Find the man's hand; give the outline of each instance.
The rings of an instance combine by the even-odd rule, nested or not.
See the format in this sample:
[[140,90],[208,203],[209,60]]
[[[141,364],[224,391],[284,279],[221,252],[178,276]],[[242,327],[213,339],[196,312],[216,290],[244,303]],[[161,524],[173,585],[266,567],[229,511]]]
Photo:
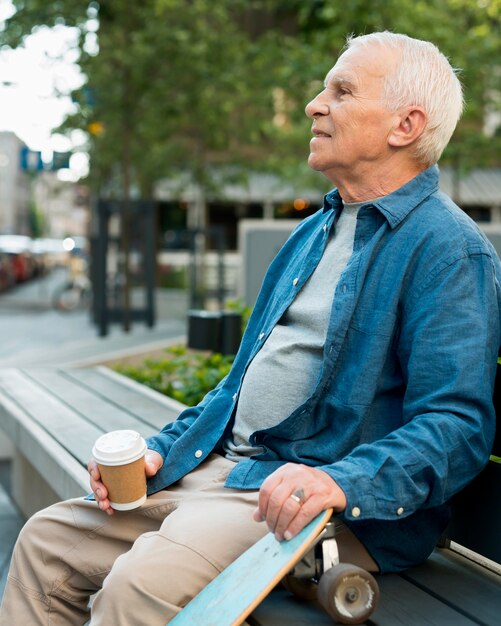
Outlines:
[[289,463],[278,469],[266,479],[260,489],[258,509],[254,512],[254,520],[259,521],[266,521],[270,531],[274,533],[278,541],[289,540],[302,530],[310,521],[322,511],[332,507],[335,512],[342,512],[346,507],[347,503],[345,494],[333,479],[324,471],[300,464]]
[[[97,462],[92,458],[88,464],[88,471],[90,475],[90,485],[100,509],[110,515],[114,513],[108,498],[108,491],[102,482]],[[147,450],[145,456],[145,473],[148,478],[154,476],[163,465],[163,458],[158,452],[151,450]]]

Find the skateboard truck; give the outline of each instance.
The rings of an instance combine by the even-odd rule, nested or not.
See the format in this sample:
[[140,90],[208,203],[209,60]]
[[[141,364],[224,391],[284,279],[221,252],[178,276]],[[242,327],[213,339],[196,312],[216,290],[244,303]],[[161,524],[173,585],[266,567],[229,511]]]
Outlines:
[[316,540],[314,544],[283,580],[284,587],[298,597],[308,600],[318,600],[320,604],[333,619],[342,624],[360,624],[367,620],[376,607],[379,597],[379,589],[376,581],[370,573],[360,567],[347,563],[339,563],[339,553],[335,536],[335,522],[331,519]]

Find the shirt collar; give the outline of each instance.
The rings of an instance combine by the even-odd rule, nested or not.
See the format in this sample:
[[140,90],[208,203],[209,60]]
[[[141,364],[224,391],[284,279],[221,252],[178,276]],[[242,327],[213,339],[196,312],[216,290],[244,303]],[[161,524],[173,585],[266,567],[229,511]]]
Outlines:
[[[439,183],[439,171],[437,166],[433,165],[416,176],[400,188],[372,204],[382,213],[389,223],[391,228],[395,228],[413,209],[430,195],[438,189]],[[323,213],[333,209],[335,213],[340,211],[343,205],[341,197],[336,188],[324,196]]]

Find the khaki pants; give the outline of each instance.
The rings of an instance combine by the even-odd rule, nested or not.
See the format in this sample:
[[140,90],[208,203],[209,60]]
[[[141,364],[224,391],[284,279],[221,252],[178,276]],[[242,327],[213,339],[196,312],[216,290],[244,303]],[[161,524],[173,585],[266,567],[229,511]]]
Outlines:
[[[76,499],[54,505],[34,515],[21,531],[13,556],[0,616],[0,626],[30,625],[63,626],[83,625],[90,619],[90,626],[163,626],[195,595],[223,569],[267,532],[266,524],[253,522],[252,514],[257,505],[258,492],[227,489],[222,486],[234,463],[213,454],[208,461],[170,488],[149,497],[146,503],[135,511],[117,512],[111,517],[100,511],[95,502]],[[338,541],[341,558],[373,570],[378,568],[353,534],[345,528]],[[90,616],[89,597],[96,592]]]

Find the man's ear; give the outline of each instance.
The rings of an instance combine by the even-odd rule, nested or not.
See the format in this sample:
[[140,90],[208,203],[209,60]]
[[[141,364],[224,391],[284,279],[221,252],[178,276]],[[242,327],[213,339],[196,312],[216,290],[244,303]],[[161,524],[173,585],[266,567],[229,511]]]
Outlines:
[[388,144],[394,147],[403,147],[411,144],[419,138],[425,129],[427,121],[427,116],[425,110],[421,107],[417,106],[413,106],[400,111],[397,115],[396,124],[390,132],[388,136]]

